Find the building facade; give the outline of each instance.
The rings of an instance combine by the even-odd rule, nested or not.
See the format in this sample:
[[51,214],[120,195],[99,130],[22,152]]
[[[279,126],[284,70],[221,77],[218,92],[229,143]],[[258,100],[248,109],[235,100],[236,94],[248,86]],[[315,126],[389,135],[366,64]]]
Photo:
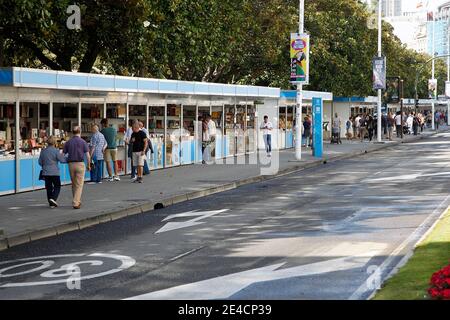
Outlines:
[[427,52],[429,55],[433,55],[433,37],[434,39],[434,52],[438,55],[442,55],[449,54],[448,49],[448,35],[450,31],[450,1],[438,7],[437,13],[427,15],[429,18],[427,24]]
[[385,17],[398,17],[402,16],[402,0],[382,0],[382,16]]

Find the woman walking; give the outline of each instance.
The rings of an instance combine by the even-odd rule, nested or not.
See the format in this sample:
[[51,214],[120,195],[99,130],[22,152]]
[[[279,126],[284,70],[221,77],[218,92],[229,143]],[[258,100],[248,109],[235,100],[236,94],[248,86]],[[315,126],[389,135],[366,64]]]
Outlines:
[[42,176],[45,182],[45,186],[47,193],[47,199],[49,204],[52,209],[58,207],[57,200],[59,196],[61,187],[60,172],[59,168],[58,163],[67,163],[66,159],[60,151],[54,147],[56,140],[54,136],[50,136],[47,142],[48,147],[43,150],[42,151],[38,160],[39,164],[42,168]]

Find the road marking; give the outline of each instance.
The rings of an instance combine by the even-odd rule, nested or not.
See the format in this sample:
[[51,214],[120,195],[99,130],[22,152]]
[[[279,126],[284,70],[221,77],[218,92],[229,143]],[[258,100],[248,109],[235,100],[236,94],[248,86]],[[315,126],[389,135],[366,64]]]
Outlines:
[[154,233],[157,234],[172,231],[179,229],[186,228],[203,224],[206,222],[201,222],[201,220],[217,215],[221,213],[229,211],[229,209],[222,209],[224,210],[208,211],[191,211],[179,214],[170,215],[162,221],[162,222],[172,220],[177,218],[190,217],[197,217],[188,221],[180,222],[169,222],[156,232]]
[[255,283],[299,277],[315,275],[364,267],[380,251],[372,251],[359,256],[354,256],[341,258],[284,269],[279,269],[287,263],[276,264],[260,268],[254,269],[188,284],[149,293],[125,299],[126,300],[211,300],[226,299]]
[[[9,266],[0,270],[0,279],[5,278],[11,278],[40,271],[55,265],[55,260],[62,258],[95,258],[95,260],[82,260],[62,265],[61,267],[46,271],[40,274],[40,277],[44,278],[62,278],[62,279],[46,281],[22,282],[12,282],[4,284],[0,284],[0,288],[25,287],[56,284],[67,283],[69,276],[71,281],[79,281],[101,277],[102,277],[123,271],[135,265],[136,261],[131,257],[112,254],[95,253],[90,255],[82,254],[73,254],[46,256],[6,261],[0,263],[0,265],[9,265]],[[85,264],[92,266],[101,266],[104,262],[99,259],[104,259],[104,258],[118,261],[122,264],[119,267],[106,271],[83,276],[73,277],[72,271],[75,266],[79,266]],[[3,274],[8,271],[20,268],[22,271],[24,266],[34,265],[39,263],[42,266],[13,274]]]
[[204,246],[197,248],[194,249],[179,255],[175,257],[170,259],[170,260],[168,261],[173,262],[187,256],[191,254],[199,251],[204,248],[206,247]]

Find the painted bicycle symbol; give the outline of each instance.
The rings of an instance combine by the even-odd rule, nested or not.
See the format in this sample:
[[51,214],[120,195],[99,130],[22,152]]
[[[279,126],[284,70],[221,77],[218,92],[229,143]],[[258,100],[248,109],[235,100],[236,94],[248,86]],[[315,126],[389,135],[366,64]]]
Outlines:
[[0,262],[0,288],[25,287],[66,283],[69,289],[79,289],[79,285],[82,280],[92,279],[111,275],[128,269],[135,265],[136,261],[131,257],[112,254],[95,253],[93,254],[77,254],[57,255],[28,258]]

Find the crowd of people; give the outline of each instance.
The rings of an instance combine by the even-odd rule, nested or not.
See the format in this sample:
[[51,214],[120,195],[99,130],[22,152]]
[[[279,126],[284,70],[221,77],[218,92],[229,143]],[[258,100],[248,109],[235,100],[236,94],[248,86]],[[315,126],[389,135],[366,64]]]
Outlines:
[[[106,180],[111,182],[120,181],[117,154],[117,129],[109,125],[108,119],[102,119],[101,127],[95,123],[92,127],[92,136],[89,143],[81,138],[81,128],[77,125],[72,131],[73,136],[64,146],[63,152],[54,147],[57,139],[52,136],[47,139],[47,147],[40,153],[39,163],[42,168],[40,176],[45,182],[48,202],[51,208],[56,208],[61,186],[59,163],[68,163],[72,185],[73,209],[80,209],[86,169],[90,172],[91,184],[101,184],[104,176],[103,170],[105,162],[108,175]],[[434,115],[430,112],[420,113],[411,112],[405,113],[397,112],[395,115],[391,112],[382,115],[382,129],[385,139],[393,140],[394,132],[399,139],[406,134],[417,135],[424,131],[425,127],[430,127],[434,116],[436,128],[446,123],[448,115],[444,111],[437,110]],[[128,147],[128,156],[132,164],[131,176],[132,182],[143,183],[143,176],[151,173],[147,159],[147,155],[154,152],[149,132],[144,126],[143,122],[138,120],[130,120],[125,135],[125,143]],[[348,140],[372,141],[377,133],[377,117],[371,114],[358,114],[349,118],[345,123],[346,135]],[[203,164],[208,163],[214,151],[216,136],[216,127],[209,114],[205,114],[200,117],[198,122],[202,132],[202,142]],[[272,150],[272,134],[274,127],[266,115],[261,126],[267,154],[270,158]],[[308,115],[303,118],[302,135],[302,147],[312,147],[312,117]],[[336,133],[340,137],[341,120],[336,113],[332,125],[333,134]]]
[[[392,141],[395,133],[398,139],[405,135],[418,135],[424,131],[425,127],[431,127],[433,114],[427,110],[425,113],[415,112],[403,112],[403,115],[400,111],[395,114],[391,112],[382,115],[381,123],[382,125],[382,133],[385,139]],[[353,140],[357,139],[362,142],[366,140],[372,141],[377,134],[377,117],[371,114],[358,114],[354,116],[351,116],[346,122],[346,136],[348,140]],[[447,121],[447,115],[443,112],[439,110],[434,113],[435,124],[437,129]]]
[[[88,144],[81,136],[81,129],[78,125],[72,129],[72,138],[66,142],[62,152],[55,147],[56,139],[53,135],[46,140],[47,146],[40,154],[39,161],[41,168],[40,179],[44,181],[47,194],[47,200],[50,207],[54,208],[58,207],[58,199],[61,189],[61,184],[59,163],[68,163],[72,187],[72,205],[74,209],[81,209],[81,201],[86,171],[88,169],[91,178],[89,184],[102,184],[104,175],[103,170],[105,163],[108,175],[106,181],[113,182],[121,180],[119,176],[119,166],[117,156],[117,129],[109,124],[108,119],[103,119],[100,126],[96,124],[92,124],[92,135]],[[128,157],[131,163],[131,180],[136,183],[143,183],[143,176],[150,174],[150,169],[147,157],[149,153],[154,154],[149,132],[144,126],[144,122],[137,120],[129,120],[128,128],[123,139],[128,148]],[[209,114],[204,114],[199,119],[202,141],[203,163],[207,164],[214,152],[216,136],[216,125]]]

